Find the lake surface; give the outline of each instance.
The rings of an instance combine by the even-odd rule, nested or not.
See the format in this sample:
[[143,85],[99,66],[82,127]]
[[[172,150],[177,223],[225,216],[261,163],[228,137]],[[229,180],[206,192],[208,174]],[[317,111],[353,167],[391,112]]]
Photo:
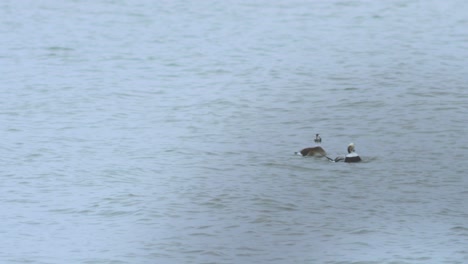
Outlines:
[[[144,0],[58,1],[9,0],[0,2],[0,124],[0,149],[1,263],[468,263],[468,136],[468,2],[460,0],[436,1],[303,0],[155,1]],[[322,144],[331,158],[346,154],[347,145],[353,141],[364,162],[353,164],[333,163],[321,158],[302,158],[292,153],[312,145],[316,132],[322,134]]]

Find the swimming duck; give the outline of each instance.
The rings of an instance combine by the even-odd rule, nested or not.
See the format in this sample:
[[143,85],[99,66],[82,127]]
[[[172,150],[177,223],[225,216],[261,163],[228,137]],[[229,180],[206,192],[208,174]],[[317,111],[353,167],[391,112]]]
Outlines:
[[320,146],[316,146],[316,147],[305,148],[300,151],[301,152],[296,152],[297,155],[308,156],[325,156],[326,154],[325,150],[321,147]]
[[309,156],[326,156],[326,152],[325,151],[322,147],[317,144],[320,144],[321,142],[321,138],[318,133],[317,135],[316,133],[316,137],[314,140],[317,146],[313,147],[305,148],[303,149],[299,152],[295,152],[296,155]]
[[318,133],[317,135],[316,133],[316,137],[314,141],[314,142],[318,144],[321,143],[321,138]]
[[335,160],[335,162],[337,162],[343,160],[345,161],[343,162],[360,162],[361,160],[360,156],[355,152],[355,147],[354,143],[350,143],[347,148],[348,154],[344,157],[346,158],[341,157],[337,157]]

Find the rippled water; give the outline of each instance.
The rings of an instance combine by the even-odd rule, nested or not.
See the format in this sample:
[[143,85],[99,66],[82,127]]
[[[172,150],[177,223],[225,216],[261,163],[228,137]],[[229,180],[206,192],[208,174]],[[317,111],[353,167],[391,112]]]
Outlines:
[[[0,203],[2,210],[0,262],[7,263],[468,263],[468,246],[467,115],[468,4],[462,0],[431,1],[239,1],[9,1],[0,2],[0,64],[1,177]],[[329,156],[345,155],[347,145],[353,141],[364,162],[356,164],[332,163],[324,159],[295,157],[292,153],[313,144],[314,133],[320,133]]]

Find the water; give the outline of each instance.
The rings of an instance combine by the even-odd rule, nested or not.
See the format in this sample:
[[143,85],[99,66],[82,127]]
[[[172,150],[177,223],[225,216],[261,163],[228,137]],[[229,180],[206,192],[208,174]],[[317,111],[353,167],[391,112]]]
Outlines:
[[[2,208],[0,263],[468,263],[467,147],[467,89],[468,29],[467,2],[458,0],[442,1],[241,1],[3,1],[0,5],[0,61],[1,181],[0,204]],[[351,141],[365,162],[357,164],[331,163],[323,159],[298,157],[291,154],[312,144],[316,133],[322,134],[323,146],[331,157],[343,155]]]

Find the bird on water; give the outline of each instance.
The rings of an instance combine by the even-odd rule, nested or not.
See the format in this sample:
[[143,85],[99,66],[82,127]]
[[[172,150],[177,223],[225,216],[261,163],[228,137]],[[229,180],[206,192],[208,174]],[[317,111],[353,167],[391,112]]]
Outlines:
[[361,160],[360,156],[355,152],[355,147],[354,143],[350,143],[347,149],[348,153],[344,158],[342,157],[337,157],[335,160],[335,162],[341,161],[348,162],[360,162]]
[[305,148],[298,152],[295,152],[295,154],[303,156],[326,156],[326,152],[321,146],[317,145],[320,144],[322,140],[318,133],[317,135],[316,133],[316,139],[315,137],[314,141],[316,144],[316,146],[312,147]]
[[314,141],[314,142],[318,144],[321,143],[321,138],[318,133],[317,135],[316,133],[316,137]]
[[354,143],[350,143],[347,148],[348,154],[344,157],[341,156],[334,159],[328,157],[326,151],[319,144],[323,141],[322,140],[319,134],[316,134],[314,141],[316,144],[316,146],[312,147],[305,148],[298,152],[295,152],[296,155],[307,156],[314,156],[325,157],[329,160],[333,162],[337,162],[341,161],[348,162],[360,162],[361,160],[360,156],[355,152],[355,147]]

